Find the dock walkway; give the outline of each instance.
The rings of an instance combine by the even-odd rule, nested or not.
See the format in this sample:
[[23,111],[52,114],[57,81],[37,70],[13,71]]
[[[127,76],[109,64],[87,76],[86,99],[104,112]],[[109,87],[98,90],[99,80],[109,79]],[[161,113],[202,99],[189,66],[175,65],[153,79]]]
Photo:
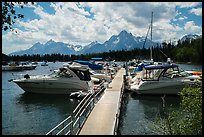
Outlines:
[[113,80],[105,90],[103,95],[91,112],[78,135],[113,135],[114,133],[115,126],[116,122],[116,115],[118,112],[119,107],[120,103],[121,90],[123,85],[123,77],[125,70],[124,68],[121,68],[117,73],[114,79]]

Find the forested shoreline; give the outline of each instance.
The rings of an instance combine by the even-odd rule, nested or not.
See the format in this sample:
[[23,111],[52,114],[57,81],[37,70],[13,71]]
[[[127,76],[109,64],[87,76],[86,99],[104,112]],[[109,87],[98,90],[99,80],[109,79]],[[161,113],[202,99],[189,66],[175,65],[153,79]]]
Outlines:
[[[65,62],[68,61],[72,61],[77,59],[84,60],[89,60],[93,57],[100,57],[106,60],[124,61],[128,61],[133,59],[137,59],[141,60],[146,59],[150,60],[150,49],[146,49],[145,48],[141,49],[136,49],[129,51],[124,50],[120,51],[111,51],[102,53],[86,54],[74,55],[54,54],[49,54],[41,55],[37,54],[33,55],[26,55],[26,54],[22,56],[17,55],[7,56],[6,58],[6,55],[2,54],[2,60],[7,61],[42,61],[46,60],[50,62],[61,61]],[[194,64],[202,64],[202,37],[197,39],[190,42],[186,41],[182,43],[181,44],[179,40],[177,45],[173,45],[172,43],[168,43],[164,42],[160,45],[155,46],[157,47],[152,48],[152,52],[154,61],[166,61],[167,58],[171,58],[174,62],[178,62]]]

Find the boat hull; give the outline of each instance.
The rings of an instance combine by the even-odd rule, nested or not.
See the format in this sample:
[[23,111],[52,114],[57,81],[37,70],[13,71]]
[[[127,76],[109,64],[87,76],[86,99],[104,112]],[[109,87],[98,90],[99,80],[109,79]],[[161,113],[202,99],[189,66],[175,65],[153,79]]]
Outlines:
[[130,90],[131,90],[139,94],[150,94],[152,95],[159,94],[157,95],[161,94],[174,95],[178,95],[178,92],[182,91],[182,90],[185,86],[190,85],[196,82],[194,81],[189,80],[191,79],[185,79],[181,80],[181,79],[177,81],[172,80],[166,81],[143,81],[137,85],[132,85],[130,86]]
[[79,83],[78,81],[74,82],[74,81],[63,82],[49,81],[41,80],[43,81],[28,81],[28,79],[25,83],[25,81],[13,81],[26,92],[36,93],[43,94],[69,94],[73,92],[76,92],[80,90],[88,90],[89,88],[88,82],[84,81],[82,81]]
[[137,94],[141,94],[154,95],[164,95],[162,94],[171,95],[178,95],[178,91],[179,92],[186,86],[184,85],[178,85],[174,86],[169,86],[157,88],[144,90],[134,90]]

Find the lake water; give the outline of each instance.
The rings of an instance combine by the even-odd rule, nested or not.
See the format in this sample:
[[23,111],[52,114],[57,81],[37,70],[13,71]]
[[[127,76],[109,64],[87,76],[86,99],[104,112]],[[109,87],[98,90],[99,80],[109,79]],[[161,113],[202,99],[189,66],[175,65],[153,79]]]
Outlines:
[[[42,66],[38,65],[35,70],[31,70],[15,72],[2,72],[2,135],[42,135],[46,134],[46,133],[69,115],[70,115],[79,102],[78,100],[74,100],[70,99],[68,95],[54,95],[32,94],[27,94],[19,87],[15,83],[7,81],[15,78],[22,77],[26,74],[32,75],[43,74],[47,74],[51,73],[51,70],[57,69],[62,66],[63,62],[54,62],[56,63],[49,62],[49,66]],[[125,104],[123,109],[121,113],[121,117],[119,129],[120,134],[125,135],[151,134],[155,134],[148,128],[147,123],[150,123],[152,119],[159,110],[157,109],[161,107],[161,98],[157,96],[142,96],[140,97],[131,93],[126,93],[124,98]],[[202,66],[186,65],[182,65],[180,66],[186,70],[197,70],[202,71]],[[167,105],[173,103],[177,107],[179,103],[179,99],[168,97],[166,100]]]
[[57,62],[55,63],[49,62],[49,66],[42,66],[38,65],[35,70],[22,71],[16,72],[2,72],[2,135],[31,135],[35,134],[40,135],[45,134],[60,122],[66,118],[72,112],[79,102],[76,100],[70,99],[68,95],[55,95],[33,94],[26,94],[18,85],[13,82],[8,82],[8,80],[15,78],[21,77],[25,74],[33,75],[40,74],[48,74],[52,72],[49,70],[57,69],[63,65],[63,62]]

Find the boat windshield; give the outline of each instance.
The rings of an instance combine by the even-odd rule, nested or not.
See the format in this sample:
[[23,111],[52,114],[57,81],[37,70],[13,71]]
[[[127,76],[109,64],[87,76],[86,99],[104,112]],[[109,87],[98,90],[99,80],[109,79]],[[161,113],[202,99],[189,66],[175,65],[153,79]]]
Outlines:
[[158,80],[162,77],[171,78],[183,77],[190,76],[191,74],[183,70],[182,68],[178,67],[174,67],[170,68],[156,69],[154,69],[145,70],[145,72],[143,72],[143,80]]
[[90,73],[88,70],[82,71],[83,70],[72,69],[73,72],[78,76],[80,80],[89,81],[91,80]]
[[53,77],[58,77],[56,78],[60,77],[64,77],[69,78],[74,76],[66,69],[62,68],[62,69],[57,70],[59,71],[55,71],[48,76]]
[[177,67],[179,68],[171,68],[166,71],[163,75],[165,77],[171,78],[184,77],[190,76],[191,74],[185,71],[181,68]]

